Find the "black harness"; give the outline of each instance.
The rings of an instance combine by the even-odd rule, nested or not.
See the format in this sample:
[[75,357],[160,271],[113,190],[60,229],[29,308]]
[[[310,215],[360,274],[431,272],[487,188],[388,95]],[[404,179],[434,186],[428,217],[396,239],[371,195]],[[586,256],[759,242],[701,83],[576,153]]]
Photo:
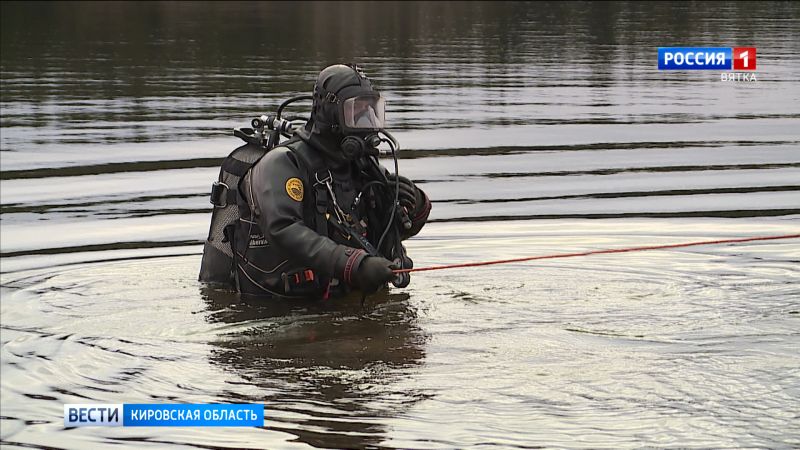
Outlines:
[[[200,275],[200,281],[223,283],[241,287],[240,272],[248,273],[248,268],[260,276],[253,278],[263,278],[264,274],[270,272],[271,268],[263,268],[251,250],[251,233],[254,229],[263,237],[247,198],[241,188],[242,181],[250,170],[268,151],[265,147],[249,143],[234,150],[222,163],[218,180],[212,185],[211,202],[214,206],[209,234],[205,243]],[[326,177],[329,183],[331,175],[322,158],[300,139],[292,139],[280,145],[289,148],[296,157],[306,174],[306,178],[313,187],[310,194],[303,202],[303,217],[306,224],[320,235],[328,236],[328,222],[326,218],[329,200],[328,190],[325,183]],[[262,286],[265,294],[278,295],[286,295],[286,289],[282,292]],[[290,280],[292,274],[282,277]],[[258,285],[262,284],[255,280],[251,280]],[[303,278],[311,278],[305,274]]]
[[[331,287],[337,285],[334,279],[320,279],[321,275],[308,268],[297,267],[296,261],[290,261],[286,252],[270,247],[252,207],[252,193],[244,192],[250,187],[248,173],[273,148],[260,141],[245,139],[248,143],[236,149],[223,160],[218,180],[212,185],[211,202],[214,206],[209,233],[205,242],[199,281],[225,284],[236,287],[239,292],[270,296],[299,297],[326,297]],[[319,235],[336,240],[335,236],[341,236],[346,246],[362,248],[367,254],[393,259],[399,251],[399,261],[407,260],[404,267],[411,267],[411,262],[406,256],[397,227],[389,228],[396,218],[386,216],[385,211],[393,211],[391,199],[382,197],[374,192],[374,186],[383,175],[375,160],[374,167],[363,162],[350,167],[363,185],[349,185],[358,195],[354,198],[345,194],[347,213],[341,209],[337,199],[344,188],[337,172],[337,183],[321,154],[307,142],[296,136],[279,145],[288,148],[303,176],[308,192],[302,202],[304,224]],[[380,235],[383,245],[379,248],[366,237],[375,239]],[[332,293],[337,295],[337,289],[348,289],[340,284]],[[368,198],[367,203],[358,203]]]

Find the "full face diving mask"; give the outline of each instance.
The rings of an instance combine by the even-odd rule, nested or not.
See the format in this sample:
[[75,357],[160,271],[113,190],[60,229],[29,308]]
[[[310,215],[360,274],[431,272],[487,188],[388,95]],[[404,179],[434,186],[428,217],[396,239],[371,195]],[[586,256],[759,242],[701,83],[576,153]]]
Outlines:
[[344,137],[341,143],[341,149],[348,159],[355,159],[368,155],[378,156],[377,144],[381,143],[377,133],[385,128],[385,99],[378,93],[373,91],[348,98],[340,102],[339,119],[339,125]]
[[376,132],[385,127],[385,99],[378,93],[372,92],[348,98],[341,102],[341,107],[339,116],[340,120],[340,126],[344,135],[353,134],[362,134],[366,132]]

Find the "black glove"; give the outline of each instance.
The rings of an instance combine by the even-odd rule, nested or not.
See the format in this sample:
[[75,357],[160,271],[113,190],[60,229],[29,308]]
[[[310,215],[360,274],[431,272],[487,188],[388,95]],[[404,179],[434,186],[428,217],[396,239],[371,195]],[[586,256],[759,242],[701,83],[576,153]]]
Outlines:
[[363,259],[354,273],[353,280],[356,286],[365,293],[373,293],[388,282],[394,279],[395,275],[392,271],[394,267],[392,262],[382,257],[370,256]]
[[389,182],[389,186],[392,192],[394,191],[396,179],[399,179],[399,194],[398,198],[401,206],[405,207],[408,213],[414,212],[419,204],[420,196],[419,191],[412,181],[403,176],[398,176],[394,174],[388,174],[387,177]]

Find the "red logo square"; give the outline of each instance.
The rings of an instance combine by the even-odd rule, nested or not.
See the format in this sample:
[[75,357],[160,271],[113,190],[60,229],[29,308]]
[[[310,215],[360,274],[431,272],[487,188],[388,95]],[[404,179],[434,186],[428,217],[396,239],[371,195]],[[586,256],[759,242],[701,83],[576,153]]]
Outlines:
[[752,71],[756,70],[756,47],[737,47],[733,49],[733,70]]

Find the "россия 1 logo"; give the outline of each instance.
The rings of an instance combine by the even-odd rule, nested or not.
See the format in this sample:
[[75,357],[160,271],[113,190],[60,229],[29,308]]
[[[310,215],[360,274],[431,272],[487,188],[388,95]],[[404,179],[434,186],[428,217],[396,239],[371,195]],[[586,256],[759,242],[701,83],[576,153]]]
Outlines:
[[711,70],[734,71],[746,71],[746,73],[733,72],[721,74],[721,81],[756,81],[755,71],[757,66],[756,47],[658,47],[658,70]]

